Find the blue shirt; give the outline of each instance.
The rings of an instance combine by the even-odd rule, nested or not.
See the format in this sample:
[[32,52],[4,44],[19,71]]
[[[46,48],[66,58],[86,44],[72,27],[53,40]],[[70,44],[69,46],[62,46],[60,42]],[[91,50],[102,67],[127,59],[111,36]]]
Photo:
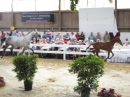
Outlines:
[[11,37],[12,36],[19,37],[18,33],[12,33]]
[[90,40],[95,40],[95,36],[92,36],[92,35],[87,38]]

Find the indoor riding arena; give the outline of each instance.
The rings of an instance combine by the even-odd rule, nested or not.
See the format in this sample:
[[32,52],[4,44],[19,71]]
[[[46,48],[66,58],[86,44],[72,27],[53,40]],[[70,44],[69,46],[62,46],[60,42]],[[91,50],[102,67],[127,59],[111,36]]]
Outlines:
[[[130,0],[1,0],[0,7],[0,97],[130,97],[130,10],[129,3],[130,5]],[[82,83],[78,84],[79,78],[76,77],[83,75],[79,74],[70,72],[70,68],[76,60],[76,68],[74,71],[75,73],[80,63],[81,65],[85,64],[87,66],[90,61],[86,60],[79,62],[79,60],[91,55],[98,60],[93,59],[91,60],[100,65],[104,64],[102,69],[103,71],[102,76],[99,76],[95,86],[87,85],[91,87],[90,96],[82,96],[83,88],[78,88],[80,92],[74,91],[74,87],[75,87],[84,83],[88,84],[89,80],[87,79],[90,75],[87,74],[83,76],[86,77],[86,80],[82,80]],[[98,96],[99,93],[104,87],[106,90],[113,89],[115,94],[114,96]],[[32,82],[31,90],[28,90],[25,84],[25,81]],[[88,67],[92,68],[90,71],[99,66],[94,67],[90,64]],[[79,67],[79,71],[83,73],[84,68]],[[35,64],[35,59],[33,55],[37,56],[37,61]],[[30,55],[33,59],[28,60]],[[97,91],[94,91],[95,87],[97,87]],[[106,94],[111,91],[105,91]],[[23,72],[19,71],[23,69]],[[121,96],[116,96],[118,94]]]

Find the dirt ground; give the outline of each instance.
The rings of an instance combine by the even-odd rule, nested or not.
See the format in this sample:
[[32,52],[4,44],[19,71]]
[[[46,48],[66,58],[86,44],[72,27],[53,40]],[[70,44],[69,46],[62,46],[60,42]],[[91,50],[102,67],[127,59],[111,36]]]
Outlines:
[[[4,78],[6,82],[6,86],[4,87],[0,87],[0,97],[80,97],[80,95],[74,92],[73,89],[77,84],[77,79],[75,74],[70,74],[68,71],[68,64],[72,62],[72,60],[68,60],[64,61],[65,60],[51,59],[47,59],[39,58],[38,61],[38,70],[35,76],[33,84],[33,90],[31,91],[24,91],[24,86],[23,81],[18,81],[16,77],[15,78],[15,73],[12,71],[13,67],[12,61],[13,57],[10,57],[6,56],[2,59],[0,59],[0,76],[4,77]],[[107,88],[105,89],[114,88],[116,92],[121,94],[122,96],[123,97],[130,97],[130,64],[126,63],[106,63],[105,66],[105,73],[99,80],[99,86],[98,91],[102,89],[100,88]],[[91,95],[91,97],[96,97],[97,92],[92,92]]]

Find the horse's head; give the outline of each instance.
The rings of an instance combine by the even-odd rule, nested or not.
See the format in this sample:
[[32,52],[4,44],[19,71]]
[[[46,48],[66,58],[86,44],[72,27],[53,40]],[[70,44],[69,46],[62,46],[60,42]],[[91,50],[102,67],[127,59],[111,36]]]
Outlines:
[[33,31],[34,34],[33,34],[36,38],[40,33],[37,31]]
[[117,42],[121,45],[123,46],[122,41],[121,42],[120,37],[116,37],[116,42]]

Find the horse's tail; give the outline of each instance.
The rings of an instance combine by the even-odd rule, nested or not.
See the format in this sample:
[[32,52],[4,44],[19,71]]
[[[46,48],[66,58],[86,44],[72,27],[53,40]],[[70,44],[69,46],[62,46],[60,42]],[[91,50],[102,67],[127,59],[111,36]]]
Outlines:
[[94,44],[90,44],[86,49],[86,50],[92,45]]

